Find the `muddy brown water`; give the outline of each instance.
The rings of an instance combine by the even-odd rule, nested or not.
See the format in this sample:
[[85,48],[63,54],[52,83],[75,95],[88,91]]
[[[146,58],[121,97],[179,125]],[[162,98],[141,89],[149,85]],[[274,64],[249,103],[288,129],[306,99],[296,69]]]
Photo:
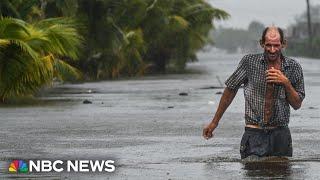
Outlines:
[[[89,83],[60,85],[42,94],[34,104],[14,106],[0,106],[0,178],[25,179],[249,179],[253,178],[260,179],[280,178],[293,179],[320,179],[320,126],[319,122],[320,82],[320,60],[301,58],[295,58],[301,63],[304,70],[306,90],[306,98],[301,109],[297,111],[291,110],[290,127],[293,139],[293,157],[287,160],[244,163],[240,162],[239,147],[240,140],[244,129],[244,104],[243,93],[241,89],[222,119],[213,139],[206,141],[201,136],[202,128],[211,118],[217,107],[221,94],[220,81],[224,81],[232,72],[243,55],[239,54],[229,55],[213,51],[199,54],[200,62],[189,64],[189,68],[205,72],[200,74],[188,74],[152,76],[127,80],[93,82]],[[8,163],[14,159],[114,159],[116,163],[116,171],[112,173],[44,173],[8,174]],[[85,99],[90,100],[93,104],[82,104]],[[184,92],[184,97],[178,94]]]

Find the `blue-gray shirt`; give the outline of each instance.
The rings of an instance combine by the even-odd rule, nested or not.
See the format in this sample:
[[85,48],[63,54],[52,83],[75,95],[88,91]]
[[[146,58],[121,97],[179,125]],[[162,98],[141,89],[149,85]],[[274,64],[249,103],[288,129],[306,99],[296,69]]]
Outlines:
[[[241,85],[244,84],[245,110],[245,116],[246,124],[253,124],[262,125],[263,121],[264,113],[265,99],[267,83],[266,82],[266,72],[268,65],[267,61],[263,53],[259,54],[252,54],[244,56],[240,62],[237,68],[231,76],[227,79],[225,83],[227,87],[233,90],[238,90]],[[275,85],[273,113],[269,121],[269,125],[276,126],[288,126],[290,114],[290,109],[289,104],[286,98],[286,92],[284,86],[280,85]],[[305,97],[304,82],[303,74],[301,66],[298,62],[293,59],[283,56],[280,57],[282,58],[281,65],[281,70],[284,75],[289,79],[292,85],[297,92],[302,101]]]

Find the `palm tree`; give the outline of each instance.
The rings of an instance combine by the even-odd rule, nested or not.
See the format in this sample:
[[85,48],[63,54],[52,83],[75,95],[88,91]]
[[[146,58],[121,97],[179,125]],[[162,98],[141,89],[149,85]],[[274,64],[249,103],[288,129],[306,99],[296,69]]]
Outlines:
[[172,64],[178,68],[183,69],[188,61],[196,60],[196,56],[195,53],[205,45],[211,41],[208,37],[209,31],[214,28],[213,21],[215,19],[226,19],[229,15],[225,12],[219,9],[214,8],[202,0],[186,0],[182,1],[178,0],[163,0],[159,1],[155,0],[150,0],[150,5],[147,9],[147,15],[142,24],[146,41],[148,44],[148,50],[145,58],[154,63],[157,71],[164,72],[166,71],[166,66]]
[[72,76],[78,78],[80,75],[79,71],[68,64],[61,59],[67,58],[72,59],[77,59],[79,52],[79,46],[81,42],[81,38],[78,34],[75,28],[75,22],[71,19],[59,18],[43,20],[33,24],[29,24],[22,20],[11,18],[6,18],[0,17],[0,98],[3,103],[7,98],[31,95],[44,85],[49,85],[55,77],[62,79]]

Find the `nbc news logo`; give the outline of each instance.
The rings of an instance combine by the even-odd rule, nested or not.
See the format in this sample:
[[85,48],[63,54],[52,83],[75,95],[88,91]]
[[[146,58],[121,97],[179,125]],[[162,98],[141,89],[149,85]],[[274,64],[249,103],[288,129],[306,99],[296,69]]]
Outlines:
[[116,163],[112,160],[64,160],[66,161],[58,160],[13,160],[10,164],[8,169],[9,173],[21,173],[44,172],[113,172],[115,171],[115,167],[114,163]]
[[23,173],[27,173],[28,171],[28,167],[25,161],[21,160],[14,160],[10,163],[9,168],[9,172],[12,173],[18,173],[16,172]]

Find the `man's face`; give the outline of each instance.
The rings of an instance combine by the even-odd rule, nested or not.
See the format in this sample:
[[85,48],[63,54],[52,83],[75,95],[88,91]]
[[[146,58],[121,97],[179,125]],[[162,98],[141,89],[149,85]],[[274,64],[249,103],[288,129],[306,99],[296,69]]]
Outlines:
[[263,45],[264,45],[263,47],[266,55],[269,61],[275,61],[280,58],[282,46],[280,39],[281,41],[280,35],[277,29],[275,28],[270,28],[267,32],[265,37],[265,41]]

